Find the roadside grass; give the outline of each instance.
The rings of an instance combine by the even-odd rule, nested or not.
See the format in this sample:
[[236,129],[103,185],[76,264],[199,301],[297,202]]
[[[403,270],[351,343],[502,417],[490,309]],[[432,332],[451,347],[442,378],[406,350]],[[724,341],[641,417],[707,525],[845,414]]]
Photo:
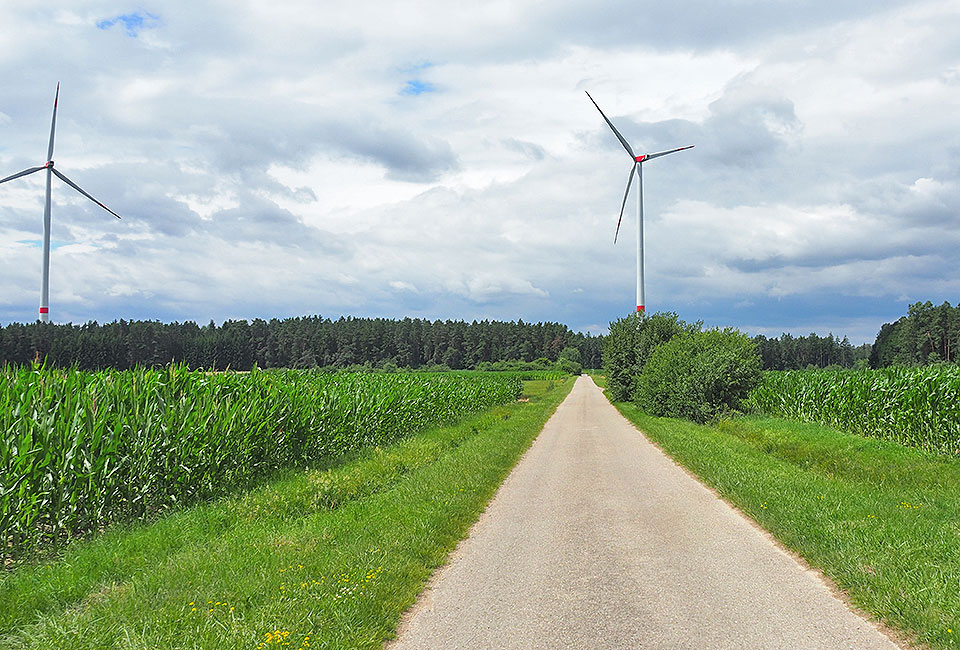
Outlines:
[[393,634],[402,612],[412,604],[432,572],[466,533],[507,474],[572,387],[574,378],[525,382],[523,400],[470,417],[453,426],[431,429],[398,443],[360,453],[354,460],[328,470],[293,473],[239,496],[187,509],[146,526],[111,529],[94,539],[71,545],[57,561],[19,567],[0,576],[0,648],[121,648],[377,648]]
[[908,637],[934,648],[960,648],[960,461],[892,443],[843,433],[818,425],[765,417],[744,417],[703,426],[682,420],[647,416],[631,403],[615,403],[618,410],[667,453],[836,583],[856,606],[892,628],[904,631]]

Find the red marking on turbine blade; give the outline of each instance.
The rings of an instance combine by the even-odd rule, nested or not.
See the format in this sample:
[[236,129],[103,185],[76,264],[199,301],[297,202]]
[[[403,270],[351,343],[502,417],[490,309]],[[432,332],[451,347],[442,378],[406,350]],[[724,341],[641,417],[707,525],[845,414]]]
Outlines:
[[49,312],[49,308],[45,307],[40,307],[39,309],[39,313],[44,314],[50,313]]
[[646,157],[646,155],[640,155],[642,156],[637,156],[636,159],[637,162],[642,162]]
[[644,312],[644,306],[642,305],[638,305],[636,309],[638,313],[643,312]]

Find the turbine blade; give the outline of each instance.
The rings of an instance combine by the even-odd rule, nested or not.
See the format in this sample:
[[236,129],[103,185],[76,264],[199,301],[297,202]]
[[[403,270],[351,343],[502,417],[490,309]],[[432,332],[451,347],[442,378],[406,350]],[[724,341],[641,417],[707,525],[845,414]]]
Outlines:
[[621,223],[626,201],[628,197],[629,191],[632,185],[632,180],[636,171],[636,163],[631,166],[631,170],[628,179],[619,217],[618,220],[617,229],[615,235],[615,244],[617,241],[619,230]]
[[50,136],[47,157],[47,161],[53,160],[54,139],[59,92],[60,85],[58,81],[52,118]]
[[2,179],[0,179],[0,183],[15,179],[23,176],[37,172],[46,168],[45,166],[41,167],[33,167]]
[[607,124],[612,130],[624,148],[633,159],[636,159],[636,155],[629,144],[603,112],[589,93],[585,91],[591,101],[598,110]]
[[61,173],[55,168],[51,168],[51,171],[63,181],[80,193],[117,218],[121,219],[120,215],[117,214],[78,186]]
[[644,161],[654,158],[667,155],[673,153],[693,148],[696,145],[691,145],[682,147],[665,151],[649,154],[644,157]]

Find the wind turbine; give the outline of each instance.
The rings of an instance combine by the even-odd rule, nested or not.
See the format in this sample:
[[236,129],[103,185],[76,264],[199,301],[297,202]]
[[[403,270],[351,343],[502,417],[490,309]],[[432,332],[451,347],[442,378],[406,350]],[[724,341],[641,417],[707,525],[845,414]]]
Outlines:
[[642,164],[652,159],[680,151],[692,148],[694,145],[653,153],[637,155],[629,144],[603,112],[587,91],[588,97],[601,114],[606,123],[614,133],[632,160],[631,167],[618,221],[614,244],[616,243],[626,202],[635,172],[637,174],[638,186],[638,199],[637,208],[638,216],[637,239],[637,313],[643,313],[645,309],[645,303],[643,273],[644,264],[643,235],[643,199],[642,176]]
[[60,84],[58,83],[55,97],[46,164],[40,167],[29,168],[0,180],[0,184],[24,176],[43,170],[47,170],[43,231],[43,252],[41,290],[41,299],[39,309],[39,320],[44,323],[49,321],[49,278],[52,176],[54,175],[81,194],[117,218],[121,217],[81,188],[54,167],[53,155],[56,120]]

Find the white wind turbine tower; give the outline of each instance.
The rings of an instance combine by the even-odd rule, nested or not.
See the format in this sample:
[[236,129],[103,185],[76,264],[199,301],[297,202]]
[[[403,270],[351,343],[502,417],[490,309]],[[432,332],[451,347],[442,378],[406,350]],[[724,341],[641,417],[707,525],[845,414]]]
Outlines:
[[42,166],[27,169],[0,180],[2,183],[43,170],[47,170],[43,231],[43,252],[41,290],[41,299],[39,309],[39,321],[48,323],[49,317],[49,272],[50,250],[52,176],[55,175],[65,183],[90,200],[120,220],[119,215],[108,208],[102,203],[83,190],[55,168],[53,159],[54,139],[59,91],[58,82],[54,105],[46,163]]
[[615,244],[617,239],[625,205],[633,179],[634,174],[637,173],[638,185],[638,202],[637,207],[638,215],[637,238],[637,292],[636,309],[638,313],[643,313],[645,309],[644,282],[643,277],[644,260],[643,251],[643,199],[642,176],[642,164],[652,159],[687,149],[693,148],[694,144],[678,148],[654,153],[637,155],[629,144],[603,112],[587,91],[588,97],[601,114],[604,120],[614,133],[632,160],[631,168],[622,204],[615,235]]

